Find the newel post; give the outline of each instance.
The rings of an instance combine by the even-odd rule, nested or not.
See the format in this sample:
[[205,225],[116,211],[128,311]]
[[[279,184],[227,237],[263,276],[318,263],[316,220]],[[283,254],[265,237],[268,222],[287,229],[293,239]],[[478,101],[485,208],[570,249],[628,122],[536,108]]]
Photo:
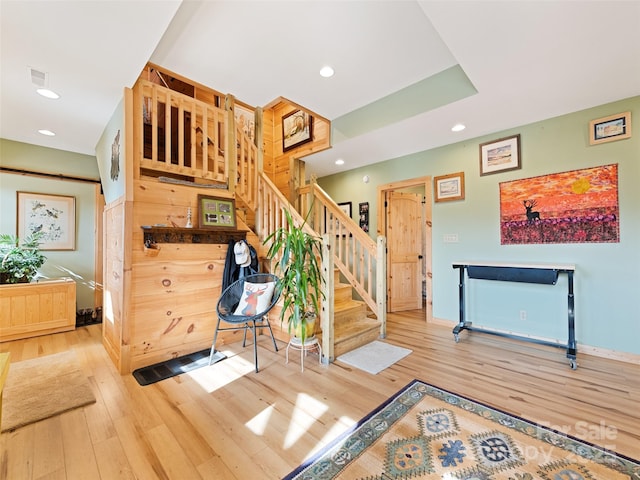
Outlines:
[[322,288],[323,296],[321,304],[322,351],[322,361],[324,365],[334,361],[334,344],[335,340],[334,327],[334,259],[332,254],[329,234],[322,235],[322,273],[324,280]]
[[380,322],[380,338],[386,338],[387,299],[387,261],[386,236],[377,236],[377,252],[376,275],[376,298],[378,314],[378,318]]
[[228,191],[234,194],[237,182],[237,157],[237,147],[236,130],[234,110],[235,99],[233,95],[227,94],[225,98],[225,110],[227,114],[226,118],[225,159],[227,165],[228,179]]

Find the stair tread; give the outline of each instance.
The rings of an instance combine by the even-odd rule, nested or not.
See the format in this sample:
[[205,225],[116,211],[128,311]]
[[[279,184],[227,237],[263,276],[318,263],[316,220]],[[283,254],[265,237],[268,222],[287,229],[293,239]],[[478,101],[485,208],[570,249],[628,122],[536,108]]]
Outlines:
[[357,300],[351,299],[347,300],[334,303],[334,312],[342,311],[344,310],[360,308],[366,305],[365,302]]
[[343,324],[335,327],[334,336],[336,340],[336,343],[347,338],[350,338],[372,329],[377,329],[380,325],[378,321],[369,318],[358,321]]

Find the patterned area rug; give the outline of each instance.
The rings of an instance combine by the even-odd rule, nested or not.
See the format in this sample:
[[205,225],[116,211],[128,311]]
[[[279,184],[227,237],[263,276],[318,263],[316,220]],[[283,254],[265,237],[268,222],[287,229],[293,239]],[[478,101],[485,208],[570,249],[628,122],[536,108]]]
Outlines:
[[415,380],[362,421],[351,431],[341,437],[314,458],[287,476],[285,480],[299,479],[312,480],[339,479],[385,480],[398,479],[495,480],[622,480],[640,479],[640,462],[513,416],[422,382]]

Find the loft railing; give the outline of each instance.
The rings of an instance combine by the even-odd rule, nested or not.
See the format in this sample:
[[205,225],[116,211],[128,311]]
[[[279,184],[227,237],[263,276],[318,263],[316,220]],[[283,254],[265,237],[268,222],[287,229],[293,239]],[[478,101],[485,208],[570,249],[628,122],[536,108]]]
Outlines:
[[133,89],[134,107],[134,140],[140,171],[146,171],[158,176],[166,174],[193,181],[219,184],[234,192],[253,210],[256,206],[258,159],[258,149],[249,136],[236,125],[233,113],[233,97],[227,96],[224,109],[140,78]]
[[220,182],[225,182],[228,175],[228,163],[225,154],[227,147],[227,123],[230,117],[227,111],[159,85],[140,79],[134,89],[134,109],[136,150],[139,154],[140,168],[146,170]]

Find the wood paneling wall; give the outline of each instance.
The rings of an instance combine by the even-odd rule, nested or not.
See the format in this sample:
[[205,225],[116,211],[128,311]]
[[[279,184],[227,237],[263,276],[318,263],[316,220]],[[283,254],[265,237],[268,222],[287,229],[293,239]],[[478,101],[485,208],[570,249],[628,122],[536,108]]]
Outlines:
[[[224,189],[205,189],[192,186],[164,183],[143,174],[140,162],[141,153],[127,147],[127,164],[134,167],[128,175],[132,191],[124,199],[104,207],[104,275],[103,344],[120,373],[127,373],[144,366],[210,347],[217,319],[215,309],[220,294],[228,244],[161,243],[152,253],[144,248],[142,226],[161,224],[183,228],[187,220],[187,208],[192,207],[192,224],[197,227],[197,194],[234,198],[234,193]],[[282,153],[282,117],[300,106],[281,98],[263,108],[262,162],[264,170],[293,203],[296,199],[298,186],[305,181],[302,156],[328,148],[330,143],[330,123],[320,116],[307,110],[314,118],[313,141],[287,152]],[[194,97],[220,105],[220,94],[193,82]],[[259,240],[242,218],[252,223],[253,211],[238,216],[238,229],[248,231],[247,240],[260,251]],[[221,332],[217,347],[239,340],[243,332]],[[125,97],[126,123],[130,126],[134,121],[131,105],[133,95]],[[190,81],[167,71],[170,77],[183,82]],[[126,135],[128,143],[134,135]],[[143,75],[151,73],[148,68]]]
[[[271,143],[273,159],[273,174],[270,178],[277,187],[293,205],[297,203],[298,187],[305,183],[305,166],[303,157],[330,148],[330,122],[326,119],[319,115],[283,98],[281,98],[271,104],[269,109],[271,113]],[[312,141],[301,145],[297,148],[284,152],[282,146],[282,118],[291,112],[299,109],[308,112],[313,118]],[[265,122],[265,132],[268,130],[267,122]]]

